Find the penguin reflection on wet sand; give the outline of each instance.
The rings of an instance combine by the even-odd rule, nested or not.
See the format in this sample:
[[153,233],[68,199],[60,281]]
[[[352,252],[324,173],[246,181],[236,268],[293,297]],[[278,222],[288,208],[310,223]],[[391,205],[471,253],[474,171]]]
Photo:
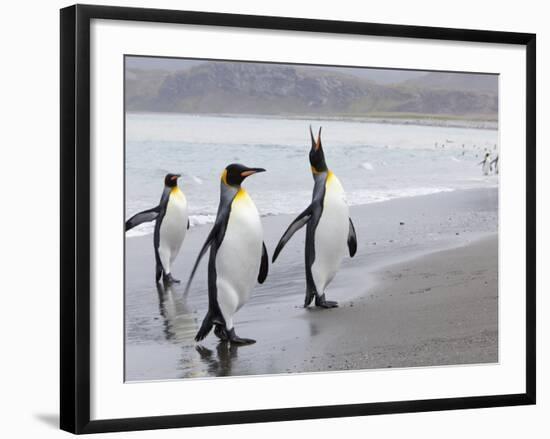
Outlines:
[[179,252],[189,226],[187,201],[185,196],[178,186],[179,174],[166,174],[165,179],[165,186],[159,204],[155,207],[136,214],[126,221],[125,227],[126,231],[146,222],[156,221],[153,238],[156,264],[156,272],[155,276],[157,283],[162,279],[168,283],[179,283],[180,281],[174,278],[171,273],[171,267]]
[[193,309],[180,296],[175,289],[174,284],[163,282],[157,282],[156,285],[159,302],[159,310],[163,323],[163,330],[166,340],[187,344],[192,339],[198,328],[198,322]]
[[232,364],[238,357],[238,348],[236,344],[219,343],[216,348],[216,352],[217,356],[215,356],[212,350],[197,344],[195,348],[201,360],[206,366],[209,374],[216,376],[232,376]]
[[250,298],[252,290],[256,282],[263,283],[268,273],[268,255],[263,239],[263,231],[258,210],[246,190],[240,186],[246,178],[254,174],[266,171],[262,168],[251,168],[238,164],[230,164],[222,173],[220,187],[220,200],[216,220],[197,258],[186,287],[185,295],[187,295],[193,278],[199,264],[206,251],[210,248],[210,254],[208,266],[208,287],[209,309],[194,340],[199,341],[205,338],[214,326],[214,334],[223,341],[228,341],[234,344],[251,344],[256,340],[241,338],[236,335],[233,323],[233,316]]
[[357,240],[354,226],[349,215],[349,209],[345,200],[345,192],[339,180],[327,167],[321,141],[321,127],[316,141],[310,126],[310,134],[312,143],[309,157],[314,183],[312,202],[290,225],[280,240],[273,255],[273,263],[285,245],[291,238],[297,230],[306,225],[305,255],[306,291],[304,307],[309,306],[315,297],[315,306],[323,308],[332,308],[338,306],[337,302],[325,300],[325,289],[333,279],[339,268],[347,247],[351,258],[355,255],[357,248]]

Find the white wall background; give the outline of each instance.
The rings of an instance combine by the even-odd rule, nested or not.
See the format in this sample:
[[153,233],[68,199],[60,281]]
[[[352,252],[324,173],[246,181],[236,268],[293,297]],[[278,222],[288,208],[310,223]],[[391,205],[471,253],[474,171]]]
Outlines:
[[[59,236],[58,232],[59,190],[59,120],[58,116],[59,94],[59,18],[58,9],[71,3],[57,0],[46,2],[32,0],[24,2],[5,2],[0,20],[0,191],[1,195],[0,226],[0,433],[3,437],[58,437],[66,434],[57,430],[58,408],[58,330]],[[260,2],[252,0],[126,1],[94,1],[89,3],[285,16],[529,32],[537,32],[538,58],[538,273],[538,337],[539,365],[537,406],[310,421],[117,434],[112,437],[205,438],[225,437],[262,438],[307,435],[328,438],[344,434],[357,437],[414,438],[520,437],[526,435],[536,438],[549,436],[550,426],[547,419],[550,412],[550,381],[546,372],[550,364],[548,341],[550,326],[545,316],[549,311],[549,301],[543,297],[549,281],[544,272],[550,263],[550,234],[543,229],[550,214],[546,189],[550,190],[550,176],[542,173],[549,160],[542,147],[548,142],[550,88],[545,78],[550,77],[550,30],[545,2],[531,0],[513,2],[466,0],[451,3],[438,0],[391,0],[380,2],[341,0],[334,2],[283,0]]]

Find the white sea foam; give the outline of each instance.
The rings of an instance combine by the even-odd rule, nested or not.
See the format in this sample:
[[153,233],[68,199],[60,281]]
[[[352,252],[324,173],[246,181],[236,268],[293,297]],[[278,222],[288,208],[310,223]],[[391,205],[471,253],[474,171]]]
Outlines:
[[[155,222],[150,222],[148,223],[144,223],[126,232],[126,236],[129,238],[143,236],[153,234],[155,226]],[[214,223],[217,215],[207,214],[198,214],[196,215],[190,215],[189,217],[190,227],[200,226],[202,225]]]
[[363,162],[361,165],[362,168],[366,170],[370,171],[374,170],[374,168],[372,164],[368,162]]
[[348,205],[352,206],[376,203],[401,198],[405,198],[428,195],[437,193],[454,191],[455,189],[447,187],[419,187],[415,188],[411,188],[380,190],[359,190],[348,193],[347,198]]
[[[128,216],[157,204],[162,191],[164,175],[168,172],[182,173],[181,186],[188,200],[191,227],[214,223],[219,200],[220,176],[227,164],[236,162],[266,168],[267,172],[248,178],[244,184],[263,216],[299,213],[310,203],[313,183],[308,160],[310,145],[308,127],[310,121],[261,118],[225,117],[155,114],[129,114],[127,121],[126,168],[126,204]],[[496,130],[373,123],[334,121],[313,121],[313,128],[323,125],[323,146],[328,166],[339,178],[346,191],[349,204],[353,206],[455,190],[498,185],[498,177],[483,177],[476,156],[482,153],[476,145],[498,145],[498,134]],[[128,237],[152,234],[154,227],[153,223],[142,225],[127,233]],[[446,140],[454,141],[442,147]]]
[[214,223],[216,218],[216,215],[208,214],[199,214],[195,215],[191,214],[189,218],[191,228],[192,227],[208,224],[213,223]]
[[[355,206],[382,202],[400,198],[404,198],[427,195],[443,192],[450,192],[454,190],[453,188],[443,187],[418,187],[416,188],[407,188],[400,190],[358,190],[347,193],[346,198],[349,206]],[[306,207],[307,201],[304,200],[301,204],[295,203],[260,203],[267,208],[259,209],[262,216],[271,216],[287,214],[295,214],[299,213]],[[189,218],[191,227],[201,226],[214,223],[216,218],[216,214],[191,214]],[[154,222],[139,225],[125,234],[129,238],[149,235],[154,232]],[[295,198],[291,197],[295,200],[303,198],[301,193],[297,193]]]
[[141,224],[130,230],[126,232],[126,237],[130,238],[133,237],[145,236],[148,235],[153,234],[155,225],[154,221],[149,223],[145,223]]

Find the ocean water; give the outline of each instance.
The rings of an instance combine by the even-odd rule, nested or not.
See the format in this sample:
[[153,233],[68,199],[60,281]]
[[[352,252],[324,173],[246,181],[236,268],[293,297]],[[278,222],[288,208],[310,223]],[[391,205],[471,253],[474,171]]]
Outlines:
[[[169,172],[183,174],[179,184],[188,199],[191,226],[214,222],[219,198],[220,175],[227,164],[237,162],[252,167],[264,167],[268,172],[249,177],[244,184],[257,206],[261,215],[272,215],[301,212],[309,204],[313,184],[308,157],[310,147],[309,128],[310,121],[279,118],[207,116],[195,115],[128,113],[126,117],[126,216],[157,205],[163,188],[164,175]],[[487,150],[494,158],[498,153],[498,131],[493,129],[416,125],[408,123],[380,123],[332,120],[311,120],[315,134],[322,125],[322,141],[328,167],[337,175],[345,188],[348,204],[352,206],[386,201],[391,199],[480,187],[495,187],[498,183],[498,176],[483,176],[479,164]],[[127,233],[128,237],[152,233],[154,224],[144,224]]]

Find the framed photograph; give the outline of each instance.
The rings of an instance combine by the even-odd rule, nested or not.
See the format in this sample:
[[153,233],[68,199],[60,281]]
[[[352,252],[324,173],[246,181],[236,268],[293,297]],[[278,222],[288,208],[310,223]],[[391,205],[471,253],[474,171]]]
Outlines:
[[61,428],[74,433],[86,433],[535,404],[535,38],[533,34],[195,12],[78,5],[61,9]]

